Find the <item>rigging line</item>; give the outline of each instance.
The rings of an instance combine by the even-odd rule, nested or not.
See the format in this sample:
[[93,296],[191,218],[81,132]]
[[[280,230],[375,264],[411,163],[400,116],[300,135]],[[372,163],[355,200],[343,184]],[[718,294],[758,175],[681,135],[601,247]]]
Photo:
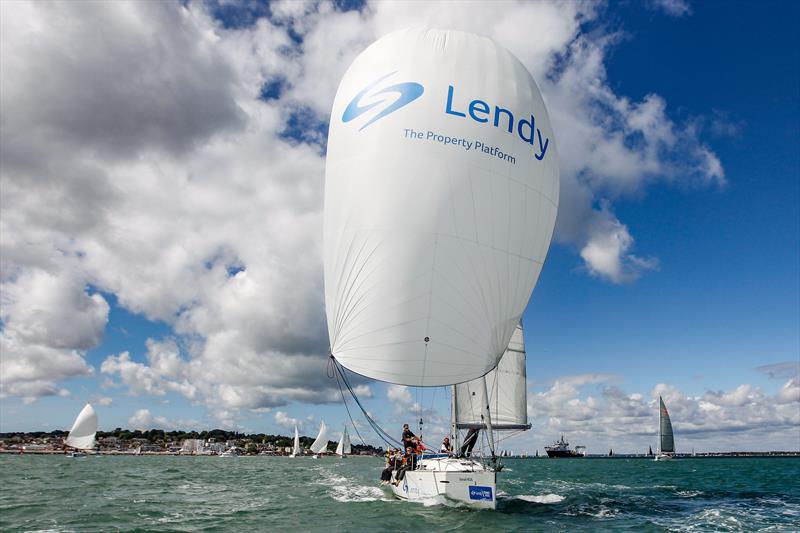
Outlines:
[[330,368],[332,363],[329,359],[328,368],[328,376],[331,377],[331,372],[336,378],[337,384],[339,388],[343,403],[345,407],[349,417],[352,425],[357,435],[361,441],[362,445],[367,446],[367,445],[363,438],[360,434],[350,411],[345,397],[343,393],[343,389],[338,376],[334,370],[332,373]]
[[333,362],[333,367],[337,373],[341,376],[342,380],[356,403],[361,410],[363,415],[377,435],[389,446],[393,446],[398,448],[402,447],[399,441],[395,439],[384,430],[378,424],[369,414],[355,393],[347,378],[343,368],[338,362],[332,354],[330,358]]

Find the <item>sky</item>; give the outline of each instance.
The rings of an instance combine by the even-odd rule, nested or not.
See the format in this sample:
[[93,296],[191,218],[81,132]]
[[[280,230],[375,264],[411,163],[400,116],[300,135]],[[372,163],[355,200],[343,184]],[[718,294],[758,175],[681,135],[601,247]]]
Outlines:
[[[350,63],[365,47],[390,31],[414,25],[458,29],[490,36],[522,60],[541,88],[558,142],[561,171],[559,214],[547,261],[523,319],[528,360],[528,414],[533,429],[503,441],[504,448],[533,453],[562,435],[592,452],[641,452],[656,444],[659,394],[671,412],[678,451],[800,449],[800,36],[800,7],[796,3],[651,0],[640,2],[184,2],[1,2],[0,13],[0,432],[68,429],[85,402],[94,403],[102,428],[226,429],[288,434],[295,424],[312,437],[322,418],[335,432],[350,421],[335,380],[328,379],[322,272],[322,211],[327,127],[336,86]],[[425,418],[424,435],[437,442],[447,431],[449,412],[446,389],[409,389],[351,376],[365,405],[384,428],[399,435],[402,422]],[[370,443],[382,444],[350,405],[360,436]]]

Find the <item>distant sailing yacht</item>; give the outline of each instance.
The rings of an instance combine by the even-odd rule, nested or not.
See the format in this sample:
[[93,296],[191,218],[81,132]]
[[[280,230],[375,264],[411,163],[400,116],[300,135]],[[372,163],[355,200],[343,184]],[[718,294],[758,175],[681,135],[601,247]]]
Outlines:
[[290,457],[295,457],[301,453],[300,446],[298,429],[296,425],[295,427],[295,431],[293,449],[291,454]]
[[659,449],[654,459],[655,461],[672,459],[675,453],[673,431],[670,417],[662,397],[659,397],[660,408],[659,413]]
[[94,449],[95,445],[95,435],[98,428],[98,418],[91,404],[87,403],[77,417],[73,425],[65,442],[66,446],[74,450],[66,454],[71,457],[86,457],[86,451]]
[[351,453],[351,443],[349,435],[346,426],[343,431],[342,436],[337,446],[335,453],[342,457]]
[[320,453],[327,450],[328,438],[327,432],[327,428],[324,422],[325,421],[321,421],[320,429],[317,437],[311,446],[311,450],[313,454],[313,458],[318,458]]

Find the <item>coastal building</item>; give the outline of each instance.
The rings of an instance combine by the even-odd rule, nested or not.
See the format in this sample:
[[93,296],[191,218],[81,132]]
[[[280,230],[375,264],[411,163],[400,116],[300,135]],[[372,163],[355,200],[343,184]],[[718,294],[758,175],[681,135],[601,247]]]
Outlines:
[[192,454],[196,454],[202,451],[204,447],[204,441],[201,439],[185,439],[181,445],[181,453]]

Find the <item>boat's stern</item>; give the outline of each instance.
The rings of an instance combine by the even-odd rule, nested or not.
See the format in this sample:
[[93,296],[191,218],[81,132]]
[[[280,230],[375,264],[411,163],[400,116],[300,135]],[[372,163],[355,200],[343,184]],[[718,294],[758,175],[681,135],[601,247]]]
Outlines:
[[496,509],[496,475],[494,471],[483,471],[481,472],[445,472],[443,478],[438,477],[437,481],[446,498],[451,500],[468,504],[472,507],[492,510]]
[[483,468],[481,464],[470,460],[456,459],[451,458],[443,460],[422,460],[417,470],[407,472],[403,480],[396,486],[391,487],[397,497],[414,501],[424,500],[439,496],[443,496],[449,500],[465,504],[472,508],[487,509],[496,509],[496,475],[495,471]]

